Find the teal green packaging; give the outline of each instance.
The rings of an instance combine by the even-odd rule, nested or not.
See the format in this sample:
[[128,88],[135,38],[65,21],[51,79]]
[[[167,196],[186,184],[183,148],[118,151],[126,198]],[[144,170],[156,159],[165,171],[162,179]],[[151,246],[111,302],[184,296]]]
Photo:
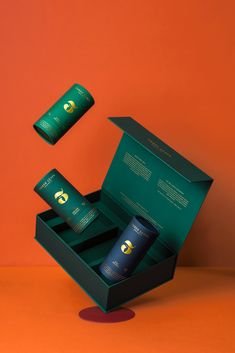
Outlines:
[[55,169],[53,169],[42,178],[39,183],[35,186],[34,190],[51,206],[56,213],[62,217],[73,230],[77,233],[81,233],[92,222],[99,216],[98,211],[77,191],[64,177],[64,176]]
[[36,131],[44,140],[53,145],[79,120],[94,103],[94,99],[90,93],[82,86],[78,84],[74,84],[39,120],[35,122],[33,126]]
[[138,214],[150,221],[161,232],[157,242],[152,246],[149,252],[153,255],[157,248],[159,240],[172,250],[178,253],[183,245],[198,212],[212,183],[212,179],[206,174],[154,135],[130,118],[111,118],[111,121],[119,127],[125,132],[122,138],[102,186],[103,194],[110,198],[129,214],[134,215]]
[[[37,215],[36,232],[36,239],[48,252],[86,292],[100,307],[103,311],[107,312],[140,295],[170,280],[174,277],[178,255],[212,184],[213,179],[133,119],[129,117],[113,117],[109,120],[123,131],[121,139],[101,188],[86,197],[94,207],[98,209],[100,216],[85,230],[86,238],[80,237],[64,228],[63,224],[56,226],[57,216],[53,211],[49,210]],[[139,215],[145,218],[159,230],[160,234],[149,249],[130,277],[113,284],[100,273],[100,267],[124,230],[135,215]],[[97,229],[97,221],[99,221],[99,229]]]

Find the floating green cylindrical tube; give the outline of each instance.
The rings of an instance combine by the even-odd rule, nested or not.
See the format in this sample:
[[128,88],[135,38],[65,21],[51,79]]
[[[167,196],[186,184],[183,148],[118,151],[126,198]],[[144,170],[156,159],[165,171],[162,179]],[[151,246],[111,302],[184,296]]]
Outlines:
[[37,184],[34,189],[36,193],[42,197],[52,208],[75,232],[80,233],[92,222],[94,221],[99,214],[96,208],[95,208],[89,202],[79,191],[74,188],[68,180],[64,178],[64,176],[55,169],[53,169],[42,178]]
[[78,84],[74,84],[44,115],[38,120],[34,123],[33,127],[42,138],[49,143],[53,145],[79,120],[94,103],[94,99],[90,93],[82,86]]

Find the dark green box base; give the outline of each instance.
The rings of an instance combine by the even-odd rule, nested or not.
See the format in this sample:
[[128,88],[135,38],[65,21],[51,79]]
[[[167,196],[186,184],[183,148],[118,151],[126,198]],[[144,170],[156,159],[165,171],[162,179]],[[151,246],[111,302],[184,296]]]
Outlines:
[[98,208],[100,212],[100,216],[81,234],[76,234],[52,209],[37,215],[36,228],[36,239],[48,252],[66,271],[87,293],[100,307],[103,311],[107,312],[173,278],[176,264],[177,255],[170,250],[157,239],[158,243],[154,255],[148,253],[139,265],[131,277],[115,284],[110,283],[100,274],[98,269],[110,249],[119,235],[125,227],[125,223],[122,218],[121,210],[109,205],[110,200],[101,191],[97,191],[86,196],[86,198]]

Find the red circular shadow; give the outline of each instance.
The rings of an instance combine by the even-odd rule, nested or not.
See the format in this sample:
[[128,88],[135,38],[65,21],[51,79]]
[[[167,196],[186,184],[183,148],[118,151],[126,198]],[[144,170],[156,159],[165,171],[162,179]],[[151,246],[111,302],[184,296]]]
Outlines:
[[126,321],[131,319],[135,317],[135,312],[127,308],[120,308],[112,311],[108,313],[104,313],[99,307],[95,306],[91,307],[89,307],[82,310],[79,313],[80,318],[89,321],[103,323],[113,323]]

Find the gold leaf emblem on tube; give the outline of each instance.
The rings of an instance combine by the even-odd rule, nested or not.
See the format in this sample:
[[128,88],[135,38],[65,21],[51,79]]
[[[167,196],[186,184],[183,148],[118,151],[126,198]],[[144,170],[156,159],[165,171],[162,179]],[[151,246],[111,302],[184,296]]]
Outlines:
[[130,242],[132,241],[126,240],[125,239],[124,244],[121,245],[121,250],[123,253],[128,255],[131,254],[131,253],[134,248],[133,244]]
[[54,194],[54,198],[56,199],[59,204],[63,204],[66,203],[69,197],[68,194],[64,193],[63,189],[61,189],[61,190],[57,192]]
[[68,113],[73,113],[75,109],[76,109],[78,108],[75,103],[74,101],[70,100],[68,102],[67,100],[67,104],[66,102],[63,107],[64,107],[64,110]]

